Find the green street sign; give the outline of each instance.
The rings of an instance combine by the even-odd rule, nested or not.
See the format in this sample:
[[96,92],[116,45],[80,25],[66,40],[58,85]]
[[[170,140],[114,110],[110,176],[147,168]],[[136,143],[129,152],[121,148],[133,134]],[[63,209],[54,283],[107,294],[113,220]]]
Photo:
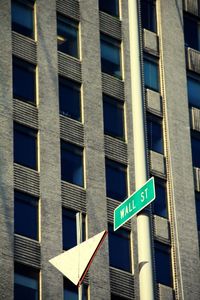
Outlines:
[[154,177],[151,177],[140,189],[135,192],[114,210],[114,232],[132,217],[139,212],[154,200],[156,196],[155,193],[155,188]]

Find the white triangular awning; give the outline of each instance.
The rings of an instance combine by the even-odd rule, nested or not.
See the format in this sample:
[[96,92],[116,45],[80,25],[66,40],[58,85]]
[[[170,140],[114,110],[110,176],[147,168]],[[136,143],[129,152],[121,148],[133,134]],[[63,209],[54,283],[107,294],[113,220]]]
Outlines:
[[67,251],[49,260],[50,263],[54,266],[65,276],[76,285],[80,285],[82,282],[88,270],[97,251],[103,242],[107,234],[106,229],[104,231],[83,242]]

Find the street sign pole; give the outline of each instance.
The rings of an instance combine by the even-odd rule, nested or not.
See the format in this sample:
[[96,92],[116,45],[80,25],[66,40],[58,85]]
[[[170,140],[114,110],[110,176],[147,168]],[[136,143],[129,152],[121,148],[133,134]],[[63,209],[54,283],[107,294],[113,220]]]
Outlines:
[[[143,90],[141,66],[142,46],[142,42],[140,38],[139,27],[139,20],[138,16],[139,12],[138,5],[138,0],[128,0],[129,20],[129,29],[130,51],[131,90],[132,110],[133,129],[134,151],[135,173],[135,180],[136,190],[140,188],[147,181],[148,177],[146,143],[144,108],[144,97]],[[138,255],[139,285],[140,300],[155,300],[153,273],[152,244],[150,221],[148,213],[143,211],[137,215],[137,233]]]

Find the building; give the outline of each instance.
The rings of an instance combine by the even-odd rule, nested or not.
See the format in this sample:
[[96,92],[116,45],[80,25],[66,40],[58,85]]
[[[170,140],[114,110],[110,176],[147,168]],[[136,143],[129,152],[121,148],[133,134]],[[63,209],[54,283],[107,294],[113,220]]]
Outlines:
[[[130,0],[12,0],[0,0],[0,7],[0,166],[0,298],[7,300],[41,299],[46,300],[77,299],[78,291],[53,267],[47,260],[76,245],[77,212],[81,212],[83,240],[107,228],[110,235],[96,257],[83,286],[83,299],[100,300],[139,299],[139,276],[137,238],[137,222],[135,217],[117,231],[113,233],[113,211],[126,197],[135,191],[135,165],[134,154],[136,147],[133,136],[138,129],[133,123],[133,111],[131,82],[135,81],[131,73],[130,57],[131,53],[129,31]],[[200,40],[199,32],[200,9],[198,0],[139,0],[138,7],[141,64],[147,146],[148,174],[155,177],[157,198],[151,208],[151,226],[155,299],[175,299],[200,300],[200,275],[198,231],[200,227]]]

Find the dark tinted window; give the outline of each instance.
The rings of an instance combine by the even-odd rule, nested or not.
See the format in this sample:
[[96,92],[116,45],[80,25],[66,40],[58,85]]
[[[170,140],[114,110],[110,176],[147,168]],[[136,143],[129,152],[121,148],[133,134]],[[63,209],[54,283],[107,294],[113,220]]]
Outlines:
[[[79,300],[78,293],[78,289],[75,285],[65,278],[64,279],[64,300]],[[86,300],[88,299],[87,294],[87,287],[86,285],[82,285],[82,300]]]
[[121,201],[125,200],[126,197],[127,199],[127,177],[126,166],[108,159],[106,159],[106,187],[107,197],[108,197]]
[[120,42],[110,37],[103,34],[101,34],[101,64],[102,72],[103,72],[116,77],[121,78],[121,61],[120,46]]
[[170,286],[172,285],[172,279],[171,266],[171,262],[170,247],[166,245],[159,242],[155,242],[155,256],[156,272],[156,276],[157,282],[165,285]]
[[39,280],[39,276],[38,271],[24,265],[17,264],[15,265],[14,284],[14,299],[17,300],[38,300],[39,298],[39,283],[38,285]]
[[159,216],[166,218],[168,217],[167,206],[167,201],[166,188],[165,183],[161,183],[160,181],[156,180],[155,183],[156,197],[154,201],[152,202],[153,206],[152,204],[153,209],[153,213]]
[[99,10],[103,11],[111,15],[118,17],[119,15],[119,0],[99,0]]
[[79,120],[81,119],[81,112],[80,93],[80,86],[79,84],[67,79],[60,77],[59,80],[59,95],[60,109],[60,113],[64,115],[74,119]]
[[188,97],[189,105],[193,106],[194,107],[200,108],[200,80],[194,79],[196,78],[188,77],[187,83],[188,89]]
[[103,99],[103,104],[104,124],[104,133],[112,136],[118,138],[124,139],[124,111],[123,104],[122,102],[104,94]]
[[156,32],[156,10],[155,1],[153,0],[142,0],[141,3],[141,11],[142,27],[151,31]]
[[155,120],[148,119],[147,124],[148,141],[148,145],[149,149],[154,151],[156,152],[163,153],[163,141],[162,130],[162,126],[160,122],[158,122]]
[[130,272],[131,272],[131,261],[130,254],[131,256],[130,247],[130,233],[126,230],[122,229],[118,229],[118,230],[114,232],[113,230],[113,226],[109,224],[109,252],[110,266]]
[[18,123],[14,123],[14,162],[25,166],[28,167],[35,169],[37,168],[37,133],[35,130],[19,124]]
[[200,139],[193,137],[191,138],[192,146],[192,152],[193,166],[196,167],[200,168]]
[[38,202],[36,198],[32,196],[19,192],[15,192],[14,213],[14,223],[15,233],[34,239],[38,239]]
[[154,61],[150,59],[145,58],[144,61],[144,75],[145,87],[156,91],[159,91],[159,75],[158,64]]
[[18,99],[32,103],[35,103],[35,66],[31,64],[16,58],[14,58],[13,61],[13,97],[17,99]]
[[195,193],[196,208],[197,222],[197,226],[199,232],[200,230],[200,193],[198,192]]
[[57,21],[57,29],[58,39],[57,37],[58,45],[58,50],[67,54],[74,57],[79,57],[78,42],[78,23],[77,23],[71,19],[65,18],[59,15],[58,14]]
[[83,152],[82,148],[79,147],[69,143],[62,141],[61,142],[61,174],[62,180],[64,180],[77,185],[82,186],[83,186]]
[[33,7],[34,1],[12,1],[12,30],[29,37],[33,38],[34,33],[33,30],[33,19],[34,21],[33,12]]
[[127,298],[122,297],[115,294],[111,294],[111,300],[127,300]]
[[194,17],[189,15],[190,14],[185,14],[184,17],[184,34],[186,47],[189,47],[198,50],[200,50],[200,49],[199,42],[200,44],[199,35],[199,29],[200,29],[199,25],[199,21]]

